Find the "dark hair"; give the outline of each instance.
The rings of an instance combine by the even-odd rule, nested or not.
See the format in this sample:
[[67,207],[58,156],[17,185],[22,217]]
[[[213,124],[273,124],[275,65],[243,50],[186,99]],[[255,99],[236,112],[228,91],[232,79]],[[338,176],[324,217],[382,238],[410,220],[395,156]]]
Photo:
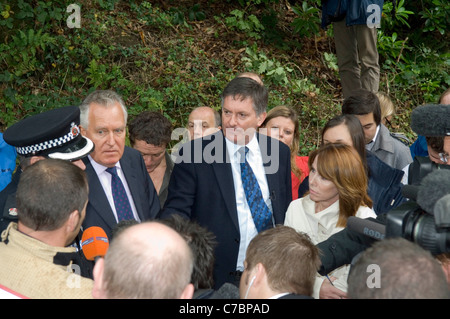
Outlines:
[[151,111],[146,111],[139,114],[130,122],[128,126],[130,142],[133,147],[137,140],[141,140],[146,142],[147,144],[151,144],[156,146],[167,145],[171,141],[172,125],[170,121],[163,115],[157,112]]
[[17,190],[16,197],[18,216],[19,221],[29,228],[35,230],[48,231],[55,230],[62,226],[69,217],[72,212],[76,210],[81,214],[88,199],[88,182],[84,171],[80,168],[68,161],[56,159],[43,159],[26,168],[21,175]]
[[193,284],[195,289],[209,289],[213,288],[214,282],[213,277],[213,273],[215,258],[214,251],[216,244],[215,235],[211,232],[194,221],[188,220],[179,215],[174,214],[167,218],[158,221],[172,228],[180,234],[185,239],[193,254],[194,260],[194,266],[191,279],[191,283]]
[[359,90],[352,91],[351,95],[344,100],[342,107],[342,114],[364,115],[368,114],[373,113],[375,123],[378,125],[381,123],[381,109],[380,105],[379,100],[375,93],[369,91],[364,89],[357,89]]
[[240,100],[244,100],[248,98],[251,98],[253,102],[253,108],[258,116],[266,111],[268,102],[268,93],[267,89],[256,81],[250,78],[246,77],[236,77],[228,83],[221,95],[221,104],[223,108],[223,103],[226,97],[230,96],[234,98],[239,98]]
[[324,127],[322,131],[321,138],[322,139],[321,143],[323,146],[323,137],[326,131],[331,128],[344,124],[348,129],[350,135],[352,139],[353,146],[361,157],[361,160],[366,171],[368,170],[367,165],[365,142],[364,130],[363,129],[361,123],[358,118],[353,115],[349,114],[343,114],[335,117],[329,120]]

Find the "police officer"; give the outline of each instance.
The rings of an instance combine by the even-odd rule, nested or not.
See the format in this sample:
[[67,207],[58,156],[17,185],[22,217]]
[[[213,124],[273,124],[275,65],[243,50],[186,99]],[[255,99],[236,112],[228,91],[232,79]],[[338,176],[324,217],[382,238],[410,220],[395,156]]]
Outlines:
[[6,143],[15,147],[19,160],[19,165],[16,169],[11,181],[0,193],[0,233],[5,229],[11,221],[17,221],[17,214],[15,202],[15,195],[21,174],[27,167],[44,158],[52,158],[66,160],[70,161],[84,170],[85,166],[81,159],[88,155],[94,148],[93,142],[89,139],[82,136],[79,128],[80,120],[80,110],[78,106],[67,106],[48,111],[25,118],[10,127],[5,131],[3,136]]

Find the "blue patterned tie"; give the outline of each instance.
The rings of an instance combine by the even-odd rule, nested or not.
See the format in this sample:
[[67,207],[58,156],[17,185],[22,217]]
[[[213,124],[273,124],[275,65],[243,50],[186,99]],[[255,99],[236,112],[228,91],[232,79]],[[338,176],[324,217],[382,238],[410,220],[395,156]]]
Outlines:
[[112,167],[105,170],[112,175],[111,183],[112,193],[118,219],[119,222],[123,220],[129,220],[134,219],[130,203],[123,184],[121,180],[117,174],[117,170],[116,167]]
[[[244,190],[247,201],[250,208],[254,223],[258,232],[267,229],[271,226],[272,222],[272,214],[265,202],[263,198],[261,190],[255,175],[252,169],[247,161],[246,157],[249,150],[246,146],[244,155],[244,147],[239,150],[241,154],[241,159],[240,163],[241,171],[241,176]],[[242,157],[244,157],[245,161],[242,161]]]

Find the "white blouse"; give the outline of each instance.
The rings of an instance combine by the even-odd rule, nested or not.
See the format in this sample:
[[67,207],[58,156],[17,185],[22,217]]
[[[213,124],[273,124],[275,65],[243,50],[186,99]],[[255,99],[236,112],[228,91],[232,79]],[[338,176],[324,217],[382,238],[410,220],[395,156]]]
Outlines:
[[[328,239],[332,235],[342,230],[344,227],[336,227],[339,215],[339,200],[327,208],[315,214],[315,203],[310,199],[309,195],[291,202],[286,213],[285,221],[284,225],[289,226],[300,232],[303,232],[309,235],[313,243],[317,244]],[[349,269],[349,265],[345,265],[328,274],[337,278],[333,283],[337,288],[347,292],[347,278]],[[371,217],[376,218],[375,212],[370,208],[366,206],[360,206],[355,216],[361,218],[366,218]],[[320,288],[325,277],[318,274],[316,280],[313,297],[318,299]]]

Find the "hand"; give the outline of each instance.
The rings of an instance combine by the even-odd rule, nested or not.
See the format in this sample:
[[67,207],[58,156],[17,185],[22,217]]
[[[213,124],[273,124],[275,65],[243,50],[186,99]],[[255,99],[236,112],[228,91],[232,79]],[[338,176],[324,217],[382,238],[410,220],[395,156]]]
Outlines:
[[319,298],[322,299],[346,299],[347,297],[346,293],[339,289],[333,286],[332,283],[337,278],[332,276],[331,278],[330,276],[330,280],[324,280],[321,286],[319,294]]

